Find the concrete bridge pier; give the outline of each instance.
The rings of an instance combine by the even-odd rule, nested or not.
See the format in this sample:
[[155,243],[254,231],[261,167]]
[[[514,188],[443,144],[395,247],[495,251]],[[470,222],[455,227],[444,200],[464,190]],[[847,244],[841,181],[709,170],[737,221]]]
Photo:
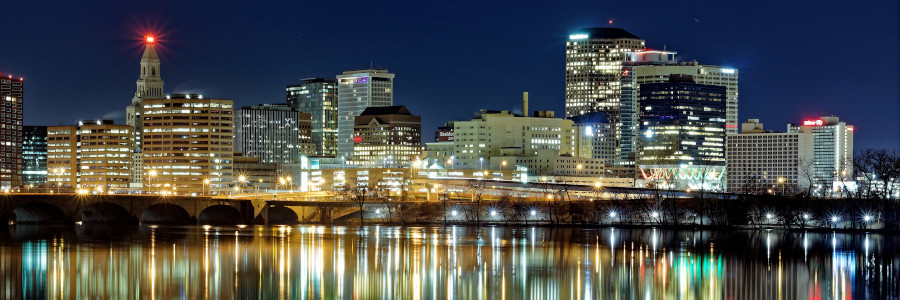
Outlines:
[[322,205],[324,206],[319,206],[319,214],[320,218],[319,223],[323,225],[331,225],[333,221],[332,215],[333,216],[334,207],[330,206],[326,206]]

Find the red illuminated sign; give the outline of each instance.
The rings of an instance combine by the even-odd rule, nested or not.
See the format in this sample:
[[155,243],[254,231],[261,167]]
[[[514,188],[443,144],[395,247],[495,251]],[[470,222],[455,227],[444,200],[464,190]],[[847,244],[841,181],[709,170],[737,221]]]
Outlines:
[[353,139],[354,143],[361,143],[362,141],[362,137],[360,136],[354,136]]
[[803,123],[804,126],[821,126],[823,125],[823,121],[821,120],[804,120]]

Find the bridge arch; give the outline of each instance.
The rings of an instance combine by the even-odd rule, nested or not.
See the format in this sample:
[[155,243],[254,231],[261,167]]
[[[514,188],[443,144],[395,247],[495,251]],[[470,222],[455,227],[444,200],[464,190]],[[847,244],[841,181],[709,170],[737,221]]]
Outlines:
[[293,225],[299,223],[299,217],[296,212],[292,209],[288,207],[284,206],[273,205],[268,207],[268,221],[270,225]]
[[81,221],[84,223],[95,224],[126,224],[131,223],[134,221],[132,216],[127,209],[117,204],[109,202],[94,202],[96,203],[87,204],[80,212]]
[[234,225],[242,224],[242,218],[240,213],[237,208],[229,205],[220,205],[211,206],[201,211],[198,217],[198,222],[202,225],[221,225],[225,226]]
[[71,223],[74,221],[64,213],[63,210],[56,206],[45,202],[29,202],[16,207],[5,216],[7,220],[17,223],[32,224],[58,224]]
[[140,222],[146,224],[160,224],[183,225],[191,223],[191,218],[189,213],[179,205],[171,203],[159,203],[151,205],[145,209],[143,211],[140,216]]

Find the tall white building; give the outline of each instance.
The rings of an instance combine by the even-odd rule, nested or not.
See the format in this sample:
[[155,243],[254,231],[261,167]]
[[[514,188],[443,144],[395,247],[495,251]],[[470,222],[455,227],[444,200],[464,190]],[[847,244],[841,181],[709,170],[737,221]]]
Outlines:
[[769,192],[786,193],[807,191],[810,185],[810,176],[813,166],[803,163],[811,160],[813,156],[813,135],[810,128],[800,128],[795,132],[773,132],[764,129],[758,119],[751,119],[742,124],[741,133],[726,136],[727,143],[726,148],[726,180],[727,190],[731,192],[760,194]]
[[788,132],[802,132],[806,130],[812,131],[814,138],[814,154],[813,158],[815,177],[814,184],[816,188],[824,189],[830,189],[835,182],[848,181],[853,178],[853,142],[854,126],[841,122],[837,116],[824,116],[818,119],[805,120],[799,125],[790,124],[786,127]]
[[360,115],[367,107],[393,106],[393,82],[395,75],[384,69],[366,69],[360,70],[346,71],[337,76],[338,86],[338,147],[337,156],[348,160],[352,158],[354,145],[353,136],[355,117]]
[[145,39],[145,48],[140,63],[140,74],[136,84],[136,91],[133,97],[131,104],[126,107],[126,124],[133,127],[133,145],[134,149],[133,160],[133,164],[131,168],[132,174],[130,180],[132,187],[140,187],[142,183],[142,157],[141,153],[142,145],[142,130],[143,126],[142,105],[144,99],[157,99],[165,97],[163,88],[164,84],[163,80],[161,79],[160,60],[156,50],[156,43],[155,38],[148,35]]
[[722,86],[726,87],[725,126],[725,134],[736,134],[738,125],[738,70],[728,67],[709,65],[703,65],[696,62],[676,62],[675,57],[676,52],[671,51],[646,50],[628,53],[627,60],[622,70],[622,132],[620,157],[624,160],[633,160],[637,149],[638,136],[640,136],[638,120],[640,104],[638,100],[641,84],[668,82],[672,74],[691,75],[696,83],[701,84]]

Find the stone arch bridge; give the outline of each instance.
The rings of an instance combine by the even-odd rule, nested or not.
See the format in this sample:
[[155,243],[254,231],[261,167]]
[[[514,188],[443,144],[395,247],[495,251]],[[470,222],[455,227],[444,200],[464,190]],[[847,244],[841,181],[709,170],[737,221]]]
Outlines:
[[110,224],[130,224],[139,222],[147,224],[192,224],[229,225],[252,224],[254,217],[263,206],[260,202],[254,208],[254,200],[222,199],[207,197],[187,197],[148,195],[88,195],[66,194],[0,194],[0,221],[4,224],[66,224],[76,222]]

